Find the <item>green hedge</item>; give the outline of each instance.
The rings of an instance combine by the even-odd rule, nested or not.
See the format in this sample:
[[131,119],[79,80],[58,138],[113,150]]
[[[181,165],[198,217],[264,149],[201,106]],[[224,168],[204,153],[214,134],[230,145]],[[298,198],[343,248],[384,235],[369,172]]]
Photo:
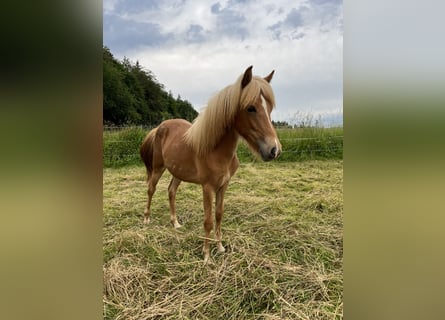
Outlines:
[[[343,128],[330,128],[307,127],[303,128],[286,128],[276,129],[281,142],[283,151],[281,155],[276,161],[292,162],[293,161],[301,161],[315,159],[342,159],[343,155]],[[142,164],[139,153],[139,148],[142,142],[149,130],[138,127],[128,127],[128,128],[112,131],[104,131],[103,136],[103,163],[104,167],[116,167],[134,164]],[[238,150],[238,156],[241,162],[248,162],[257,161],[244,143],[240,143]]]
[[142,164],[142,161],[140,157],[139,150],[140,146],[148,131],[147,129],[143,129],[139,127],[131,127],[112,131],[103,131],[103,167],[115,167],[133,164]]

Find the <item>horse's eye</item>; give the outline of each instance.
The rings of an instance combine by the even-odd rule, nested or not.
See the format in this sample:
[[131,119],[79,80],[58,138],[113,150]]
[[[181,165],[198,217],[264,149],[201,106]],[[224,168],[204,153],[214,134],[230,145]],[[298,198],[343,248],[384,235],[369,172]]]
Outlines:
[[249,106],[247,110],[247,111],[251,113],[255,113],[256,112],[256,108],[253,106]]

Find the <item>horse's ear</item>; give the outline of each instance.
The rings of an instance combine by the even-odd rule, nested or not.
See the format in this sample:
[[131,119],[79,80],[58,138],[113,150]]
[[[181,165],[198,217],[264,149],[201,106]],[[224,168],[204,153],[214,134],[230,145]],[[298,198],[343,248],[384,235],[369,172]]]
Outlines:
[[253,66],[249,66],[244,73],[243,78],[241,83],[241,87],[242,89],[246,87],[248,85],[252,78],[252,70]]
[[266,80],[269,84],[273,76],[274,72],[274,69],[269,75],[264,78],[264,80]]

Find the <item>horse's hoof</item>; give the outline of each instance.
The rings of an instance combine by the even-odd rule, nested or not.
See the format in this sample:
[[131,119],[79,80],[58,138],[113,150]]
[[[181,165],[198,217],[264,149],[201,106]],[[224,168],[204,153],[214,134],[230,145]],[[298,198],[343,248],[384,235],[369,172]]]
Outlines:
[[176,222],[173,222],[173,225],[175,229],[181,228],[182,226],[178,221],[174,221]]
[[150,218],[146,217],[145,216],[143,224],[144,223],[145,224],[149,224],[150,222]]
[[218,243],[218,247],[217,249],[219,253],[224,253],[226,250],[222,244],[220,243]]

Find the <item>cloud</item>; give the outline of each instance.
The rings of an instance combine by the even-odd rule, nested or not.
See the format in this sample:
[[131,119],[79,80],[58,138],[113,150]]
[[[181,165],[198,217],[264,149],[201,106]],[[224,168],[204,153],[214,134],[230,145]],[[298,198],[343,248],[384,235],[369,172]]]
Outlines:
[[342,4],[343,2],[343,0],[311,0],[310,2],[315,4],[322,5],[326,4],[329,5],[337,5],[337,6]]
[[294,28],[299,28],[297,27],[303,26],[303,20],[301,12],[295,8],[291,8],[293,9],[288,13],[284,22]]
[[334,36],[325,36],[324,39],[308,37],[297,42],[291,39],[279,41],[271,41],[259,43],[245,41],[234,43],[228,39],[210,44],[190,43],[169,47],[149,48],[135,52],[134,57],[144,65],[148,66],[168,88],[175,88],[174,92],[180,92],[181,96],[189,98],[197,109],[201,108],[212,94],[226,85],[234,82],[247,66],[253,65],[255,74],[266,76],[273,68],[277,71],[272,82],[276,95],[279,108],[288,113],[292,113],[292,108],[306,109],[327,108],[326,101],[332,101],[331,96],[337,97],[337,103],[331,106],[337,109],[341,107],[342,77],[342,42]]
[[105,14],[104,17],[103,32],[104,44],[108,46],[114,52],[120,54],[125,54],[125,52],[134,48],[136,42],[138,46],[142,46],[146,45],[153,46],[159,45],[168,41],[173,38],[173,34],[162,33],[159,25],[148,22],[139,22],[132,20],[126,19],[120,16],[112,14]]
[[209,2],[205,0],[183,1],[136,1],[104,0],[104,42],[118,58],[125,55],[134,61],[138,60],[144,66],[152,71],[166,88],[188,100],[199,110],[216,91],[233,82],[250,65],[254,65],[254,74],[265,76],[274,68],[276,73],[272,82],[277,102],[277,108],[273,115],[275,120],[284,120],[298,110],[338,110],[342,108],[342,58],[343,34],[341,1],[278,0],[271,3],[267,1],[242,1],[224,0]]
[[[162,1],[156,1],[136,0],[119,0],[115,1],[111,1],[113,4],[113,10],[116,12],[137,13],[142,11],[153,10],[157,10],[159,9],[159,5]],[[104,1],[104,3],[110,1]]]
[[300,10],[293,8],[289,11],[284,20],[278,22],[267,28],[273,32],[274,38],[275,40],[279,40],[283,37],[289,37],[292,39],[298,39],[302,38],[305,34],[300,30],[304,25],[304,21],[302,13],[305,9],[304,7]]
[[246,23],[246,18],[242,13],[227,7],[223,9],[220,3],[216,3],[215,5],[211,6],[211,10],[212,14],[216,16],[215,27],[213,31],[215,34],[227,36],[234,38],[238,38],[244,40],[249,34]]
[[187,40],[190,42],[203,42],[206,40],[206,36],[204,28],[202,26],[195,24],[191,24],[193,25],[190,25],[189,29],[186,34],[187,36]]

